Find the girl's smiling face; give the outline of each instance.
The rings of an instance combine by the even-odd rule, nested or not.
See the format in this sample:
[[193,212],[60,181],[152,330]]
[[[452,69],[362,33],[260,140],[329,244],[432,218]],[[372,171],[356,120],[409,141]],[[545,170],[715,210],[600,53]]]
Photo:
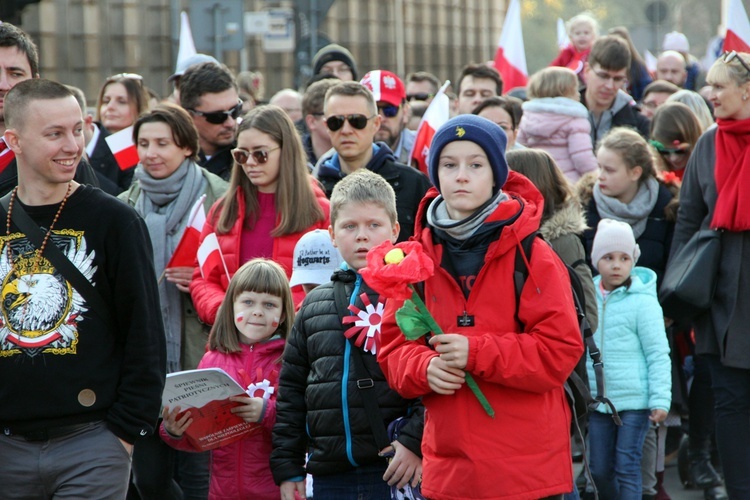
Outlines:
[[240,342],[246,344],[253,344],[267,340],[275,333],[284,317],[283,305],[281,297],[269,294],[250,291],[244,291],[238,295],[233,304],[234,319],[239,335]]

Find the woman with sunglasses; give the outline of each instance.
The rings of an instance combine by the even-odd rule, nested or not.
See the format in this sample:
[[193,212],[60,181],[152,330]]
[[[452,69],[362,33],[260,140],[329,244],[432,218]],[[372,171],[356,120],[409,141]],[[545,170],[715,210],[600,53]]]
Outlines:
[[[291,277],[294,247],[301,236],[314,229],[327,229],[329,225],[329,202],[308,171],[303,146],[292,121],[281,108],[273,105],[255,107],[243,120],[238,129],[237,146],[232,152],[235,161],[227,194],[211,208],[201,235],[201,241],[212,232],[216,234],[226,270],[221,266],[203,276],[200,268],[195,268],[190,289],[197,312],[203,322],[210,325],[214,323],[218,309],[225,295],[229,281],[240,266],[253,258],[262,257],[276,261]],[[305,295],[300,285],[292,288],[296,307],[300,304]]]
[[[153,248],[155,269],[159,277],[159,290],[162,315],[167,337],[167,367],[169,373],[196,368],[205,351],[207,336],[195,312],[188,289],[193,273],[193,256],[188,258],[189,264],[176,256],[172,259],[190,218],[192,209],[201,196],[206,195],[203,207],[204,211],[225,193],[228,185],[225,181],[197,165],[198,133],[189,114],[179,106],[164,102],[135,120],[133,135],[140,161],[136,167],[132,186],[118,197],[133,207],[146,222]],[[137,443],[133,457],[134,482],[142,499],[183,498],[194,498],[193,494],[202,492],[204,499],[208,491],[208,454],[193,454],[174,450],[160,440],[158,434],[141,440]]]
[[109,135],[131,126],[139,115],[148,109],[149,96],[145,89],[140,75],[132,74],[119,74],[108,78],[101,89],[97,101],[95,121],[96,131],[92,139],[93,147],[87,147],[87,153],[91,164],[103,184],[108,186],[112,183],[117,186],[116,191],[121,192],[128,188],[132,181],[134,168],[121,171],[105,139]]
[[704,356],[709,367],[715,401],[716,438],[729,498],[750,498],[750,357],[750,234],[750,98],[750,54],[732,51],[716,61],[709,70],[707,80],[711,88],[709,99],[713,105],[718,126],[705,132],[698,141],[688,162],[680,193],[681,199],[672,248],[673,254],[681,248],[697,230],[710,228],[720,231],[721,252],[716,290],[710,308],[694,320],[697,354]]

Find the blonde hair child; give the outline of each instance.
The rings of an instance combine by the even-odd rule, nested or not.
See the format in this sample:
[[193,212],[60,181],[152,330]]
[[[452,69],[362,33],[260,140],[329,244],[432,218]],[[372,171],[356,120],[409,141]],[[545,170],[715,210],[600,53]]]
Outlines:
[[[211,476],[209,493],[210,497],[269,499],[280,499],[280,491],[274,482],[270,470],[271,432],[276,419],[276,393],[283,349],[294,322],[294,305],[292,295],[285,272],[280,265],[270,260],[257,258],[241,266],[230,282],[208,340],[208,350],[199,364],[199,368],[221,368],[244,387],[256,383],[267,386],[264,396],[246,395],[230,398],[239,405],[230,410],[247,422],[260,423],[263,430],[242,440],[211,450]],[[163,423],[160,430],[161,436],[171,447],[188,451],[196,451],[182,435],[192,423],[190,410],[179,416],[181,407],[163,408]],[[245,481],[237,481],[240,476],[246,477]]]
[[580,102],[577,77],[571,69],[556,67],[548,67],[532,75],[527,88],[530,101],[523,104],[524,114],[519,126],[517,141],[527,147],[545,150],[552,156],[567,179],[573,183],[586,173],[596,170],[597,164],[593,151],[590,134],[590,124],[587,109]]

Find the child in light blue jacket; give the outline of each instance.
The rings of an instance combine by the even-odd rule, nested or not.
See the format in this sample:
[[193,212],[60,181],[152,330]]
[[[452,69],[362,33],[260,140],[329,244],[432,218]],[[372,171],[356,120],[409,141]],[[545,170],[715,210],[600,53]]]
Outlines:
[[[594,337],[601,351],[606,384],[605,393],[618,410],[624,425],[617,427],[603,405],[590,415],[589,426],[590,449],[592,474],[601,498],[641,499],[642,489],[640,464],[643,444],[650,422],[659,423],[665,420],[671,403],[671,364],[662,311],[657,299],[656,274],[648,268],[634,267],[640,252],[629,224],[611,219],[602,219],[598,226],[592,249],[592,260],[600,274],[594,280],[596,289],[599,314],[599,325]],[[590,381],[595,381],[593,367],[589,358],[588,367]]]

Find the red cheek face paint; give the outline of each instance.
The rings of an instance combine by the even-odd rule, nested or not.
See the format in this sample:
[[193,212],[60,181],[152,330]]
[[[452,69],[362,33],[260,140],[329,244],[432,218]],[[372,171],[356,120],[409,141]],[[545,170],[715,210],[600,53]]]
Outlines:
[[244,322],[245,316],[244,317],[244,312],[239,312],[241,313],[237,313],[235,317],[235,321],[236,323],[240,323]]
[[280,319],[279,317],[274,317],[274,319],[271,326],[275,329],[278,328]]

